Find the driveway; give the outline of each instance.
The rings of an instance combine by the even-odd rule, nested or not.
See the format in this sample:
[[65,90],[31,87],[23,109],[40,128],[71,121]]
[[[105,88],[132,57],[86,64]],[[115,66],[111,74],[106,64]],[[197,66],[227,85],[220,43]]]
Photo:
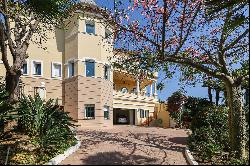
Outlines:
[[79,150],[70,156],[61,163],[62,165],[66,165],[70,164],[75,165],[84,165],[82,164],[93,165],[136,165],[140,164],[143,165],[151,164],[164,165],[187,165],[187,162],[184,156],[184,152],[186,144],[187,137],[187,133],[185,130],[175,129],[167,129],[148,127],[126,126],[115,126],[111,129],[83,129],[78,132],[78,135],[82,142]]

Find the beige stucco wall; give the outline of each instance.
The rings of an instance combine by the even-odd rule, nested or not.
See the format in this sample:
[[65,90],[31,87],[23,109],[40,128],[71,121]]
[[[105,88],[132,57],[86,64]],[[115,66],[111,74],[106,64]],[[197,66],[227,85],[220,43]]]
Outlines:
[[[112,82],[108,81],[98,78],[89,78],[81,76],[76,76],[71,78],[64,81],[65,93],[65,100],[64,105],[65,111],[70,112],[70,115],[76,120],[78,120],[78,124],[85,127],[90,126],[101,126],[99,127],[108,126],[113,126],[113,101]],[[91,104],[95,105],[95,119],[89,120],[85,120],[84,113],[86,103],[87,104]],[[110,115],[109,113],[110,119],[108,120],[104,120],[104,106],[108,106],[110,109]]]
[[[78,79],[78,115],[79,123],[83,125],[84,126],[94,126],[92,125],[99,126],[109,126],[113,124],[113,95],[112,86],[113,88],[112,82],[108,81],[98,78],[91,78],[83,77],[79,76]],[[85,104],[94,104],[95,106],[95,119],[91,120],[84,120],[84,112]],[[105,121],[104,116],[104,106],[108,106],[110,110],[109,109],[110,113],[109,115],[110,119]]]
[[24,91],[25,95],[29,95],[33,96],[34,94],[34,87],[38,87],[41,86],[41,82],[43,82],[45,83],[46,93],[46,100],[51,99],[58,99],[59,104],[62,104],[62,82],[61,80],[53,79],[38,78],[26,77],[22,77],[21,79],[25,85],[24,87]]
[[[140,124],[146,120],[146,118],[141,119],[139,109],[149,110],[151,116],[153,113],[157,102],[155,99],[151,98],[133,96],[131,98],[127,96],[119,97],[117,95],[113,95],[113,82],[116,82],[116,90],[118,91],[123,87],[127,87],[130,91],[137,86],[134,80],[130,82],[120,82],[113,78],[113,70],[111,71],[110,80],[104,80],[104,65],[109,64],[108,57],[113,57],[113,46],[107,42],[107,40],[102,38],[105,36],[105,25],[100,23],[100,20],[95,19],[96,35],[85,33],[85,20],[90,18],[86,15],[84,17],[81,13],[79,21],[77,14],[68,22],[65,30],[60,30],[56,29],[52,31],[47,31],[48,40],[42,46],[47,48],[45,50],[38,47],[38,45],[31,43],[28,50],[29,57],[27,61],[28,63],[29,73],[27,76],[23,76],[22,79],[25,84],[24,92],[27,94],[34,95],[34,86],[40,86],[42,81],[45,83],[47,99],[52,98],[58,98],[60,104],[64,105],[65,111],[70,112],[70,115],[82,125],[87,126],[91,126],[95,125],[102,126],[112,126],[113,122],[113,108],[117,108],[136,109],[136,124]],[[95,120],[84,120],[84,116],[83,112],[85,104],[95,104],[96,112],[96,116]],[[91,59],[95,60],[95,78],[89,78],[85,77],[85,59]],[[52,78],[51,74],[52,72],[52,62],[57,62],[62,64],[62,78]],[[32,61],[42,61],[43,71],[42,76],[32,76]],[[71,78],[68,78],[68,60],[74,60],[75,64],[75,76]],[[110,120],[104,120],[104,114],[103,109],[105,105],[110,107]],[[5,67],[0,63],[0,76],[5,76]],[[9,59],[12,59],[10,53],[8,53]]]
[[77,113],[78,105],[78,81],[77,77],[73,77],[69,79],[63,81],[63,100],[64,110],[67,112],[69,112],[71,117],[75,120],[79,119],[78,118],[78,111]]
[[168,111],[167,110],[167,105],[164,103],[157,103],[156,106],[156,110],[155,108],[157,119],[162,119],[163,123],[163,125],[162,123],[163,127],[168,128],[170,127],[170,116]]

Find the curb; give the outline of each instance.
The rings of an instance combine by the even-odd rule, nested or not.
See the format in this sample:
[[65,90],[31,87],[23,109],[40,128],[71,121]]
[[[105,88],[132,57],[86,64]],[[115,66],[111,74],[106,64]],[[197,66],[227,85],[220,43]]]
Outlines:
[[77,140],[77,144],[73,146],[68,149],[62,154],[60,154],[55,157],[45,164],[43,165],[57,165],[68,157],[75,152],[80,148],[81,142],[76,135],[75,137]]
[[198,162],[195,161],[189,149],[186,147],[185,150],[185,155],[187,159],[189,164],[192,165],[199,165]]

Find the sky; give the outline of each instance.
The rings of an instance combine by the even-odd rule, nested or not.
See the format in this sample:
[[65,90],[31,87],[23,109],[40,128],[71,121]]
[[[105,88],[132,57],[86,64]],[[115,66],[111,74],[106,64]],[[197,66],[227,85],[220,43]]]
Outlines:
[[[158,91],[158,96],[161,101],[166,101],[167,98],[171,96],[174,92],[178,91],[182,86],[179,83],[178,73],[176,73],[176,77],[175,77],[171,79],[165,79],[163,82],[165,86],[165,87],[162,91]],[[208,97],[207,88],[204,88],[200,85],[202,84],[198,84],[194,87],[186,85],[185,87],[184,87],[186,91],[186,95],[188,96],[192,96],[197,97],[206,98]],[[100,6],[105,7],[111,9],[113,8],[113,5],[114,1],[112,0],[96,0],[96,3]],[[161,70],[159,73],[159,80],[161,80],[164,78],[164,74]]]

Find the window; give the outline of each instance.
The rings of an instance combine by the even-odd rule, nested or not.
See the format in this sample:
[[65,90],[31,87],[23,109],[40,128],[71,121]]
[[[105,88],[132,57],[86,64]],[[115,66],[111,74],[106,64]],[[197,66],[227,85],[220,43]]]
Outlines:
[[85,119],[95,119],[95,105],[85,105]]
[[74,68],[74,62],[69,62],[68,65],[68,75],[69,77],[73,77],[74,75],[74,71],[75,73]]
[[106,120],[110,119],[109,114],[109,107],[108,106],[104,106],[104,119]]
[[149,115],[149,110],[145,110],[145,117],[147,117],[148,119]]
[[111,38],[111,34],[112,34],[110,30],[106,29],[105,30],[105,39],[110,39]]
[[62,71],[61,73],[62,69],[62,65],[59,63],[52,63],[52,77],[61,77],[62,75]]
[[121,92],[124,93],[128,93],[128,89],[124,87],[124,88],[121,89]]
[[33,75],[40,76],[42,75],[42,63],[37,61],[33,61]]
[[133,88],[131,92],[131,93],[136,94],[137,90],[136,88]]
[[89,34],[95,34],[95,23],[93,22],[88,22],[90,23],[86,23],[86,32]]
[[95,61],[93,60],[86,60],[86,77],[94,77],[95,75]]
[[110,80],[110,66],[106,65],[104,67],[104,77],[106,80]]
[[140,109],[140,118],[145,118],[145,114],[143,109]]
[[26,61],[23,65],[21,70],[23,75],[28,75],[28,65]]

